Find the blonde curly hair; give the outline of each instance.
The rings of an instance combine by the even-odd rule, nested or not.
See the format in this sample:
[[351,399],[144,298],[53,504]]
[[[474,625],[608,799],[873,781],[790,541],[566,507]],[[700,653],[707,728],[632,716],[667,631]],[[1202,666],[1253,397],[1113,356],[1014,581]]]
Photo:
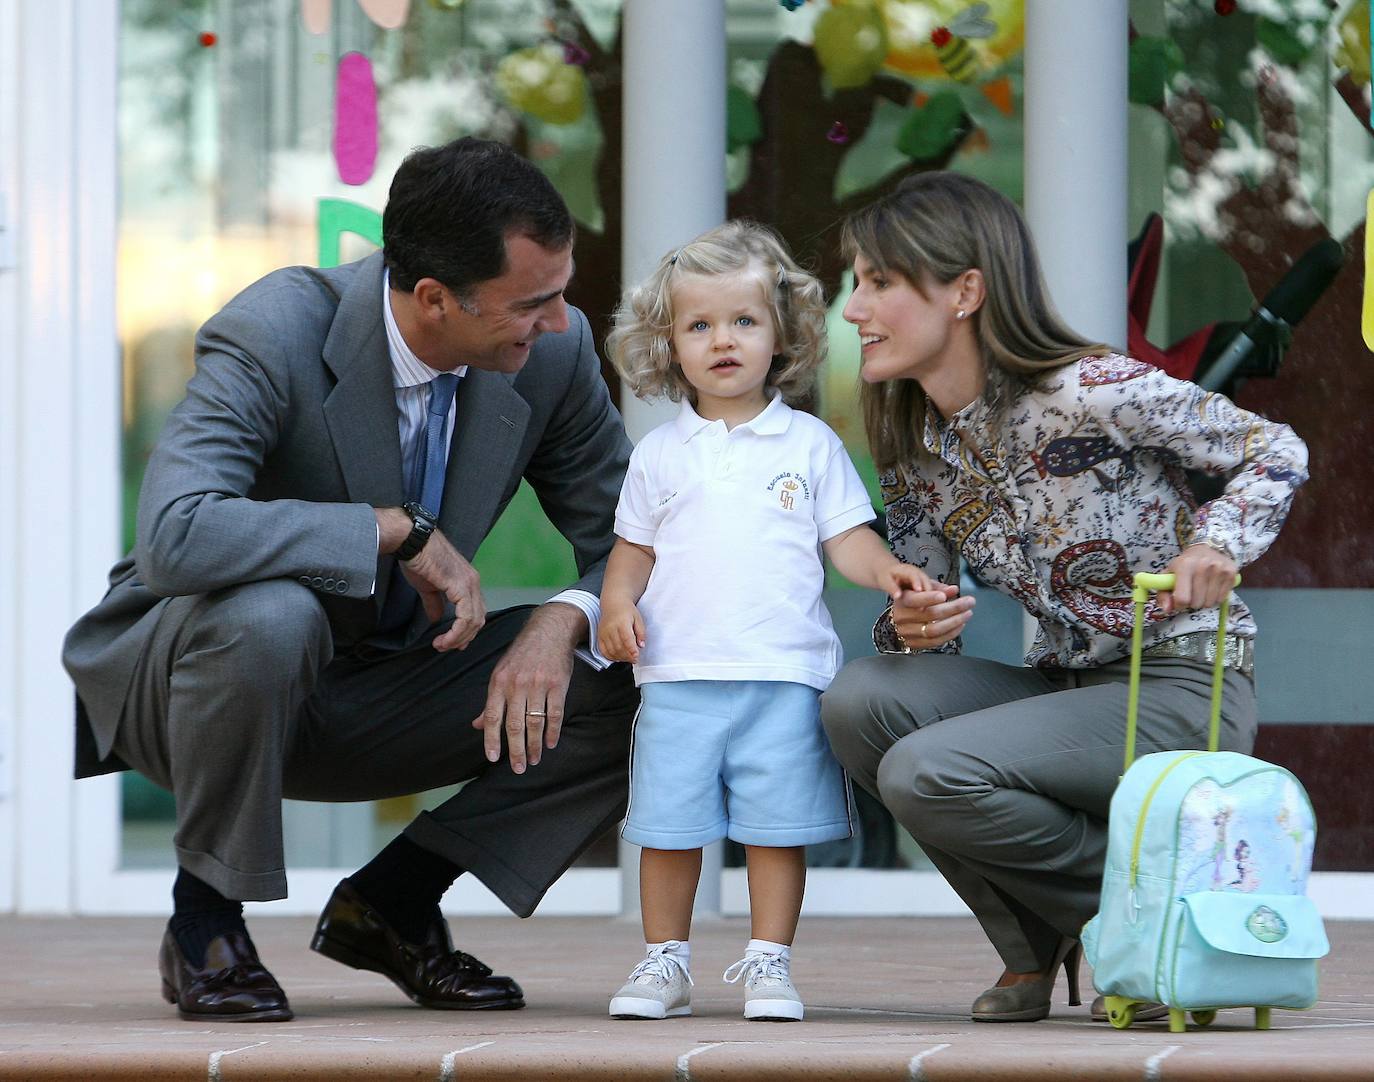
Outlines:
[[695,400],[694,390],[675,361],[672,345],[674,283],[683,275],[715,276],[751,273],[758,279],[772,315],[776,352],[767,380],[790,404],[804,399],[813,386],[817,369],[826,356],[825,306],[821,282],[798,266],[779,237],[771,228],[748,220],[731,220],[664,256],[646,282],[627,290],[614,315],[614,326],[606,340],[607,353],[616,369],[639,398],[666,395],[671,401]]

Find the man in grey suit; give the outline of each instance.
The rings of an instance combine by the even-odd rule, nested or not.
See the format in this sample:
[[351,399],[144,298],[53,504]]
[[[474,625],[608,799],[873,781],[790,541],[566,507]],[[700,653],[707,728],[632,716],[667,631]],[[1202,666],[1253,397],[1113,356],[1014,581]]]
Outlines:
[[[340,883],[320,919],[311,947],[338,961],[384,974],[420,1005],[450,1009],[522,1007],[521,988],[452,946],[438,901],[463,870],[476,875],[518,915],[528,915],[557,876],[624,813],[629,724],[638,699],[627,671],[574,660],[591,629],[629,445],[604,383],[586,318],[562,297],[572,273],[573,220],[544,175],[502,144],[465,139],[412,153],[395,174],[383,220],[384,251],[338,269],[285,268],[248,287],[199,331],[196,370],[152,454],[140,494],[136,549],[112,569],[107,596],[68,632],[63,659],[78,688],[78,777],[130,766],[176,795],[174,911],[159,954],[163,993],[185,1019],[271,1022],[293,1016],[284,992],[259,960],[242,918],[242,901],[285,897],[280,799],[371,800],[469,781],[438,809],[421,815],[368,865]],[[524,477],[575,552],[580,580],[549,603],[487,615],[471,558]]]

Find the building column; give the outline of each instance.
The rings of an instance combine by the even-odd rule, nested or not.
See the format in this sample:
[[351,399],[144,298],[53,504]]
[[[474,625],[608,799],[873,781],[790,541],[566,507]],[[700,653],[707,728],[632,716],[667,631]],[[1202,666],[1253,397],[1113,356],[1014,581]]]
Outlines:
[[1024,176],[1026,217],[1036,241],[1051,296],[1068,325],[1085,336],[1125,349],[1128,223],[1127,100],[1128,0],[1038,0],[1027,5],[1024,62]]
[[[625,0],[623,15],[623,206],[622,283],[637,283],[651,272],[664,253],[723,221],[726,204],[726,65],[725,0]],[[647,432],[675,415],[677,407],[663,399],[645,403],[624,389],[620,406],[630,438],[636,442]],[[698,913],[720,913],[721,845],[706,847],[697,902]],[[623,913],[638,913],[638,847],[620,842]]]
[[[623,15],[623,203],[622,282],[628,286],[647,277],[664,253],[723,221],[726,207],[725,0],[625,0]],[[635,443],[652,428],[675,415],[676,407],[663,401],[645,403],[626,392],[621,401],[628,434]]]
[[9,152],[0,168],[4,213],[0,243],[0,502],[0,610],[0,850],[7,865],[0,872],[0,908],[27,913],[70,913],[77,901],[78,872],[85,857],[118,860],[118,848],[78,830],[83,794],[72,779],[74,696],[60,661],[61,639],[76,616],[99,598],[118,547],[120,516],[120,382],[115,316],[116,147],[115,96],[118,5],[82,5],[75,0],[0,0],[1,142]]
[[[1128,0],[1039,0],[1027,5],[1024,56],[1024,205],[1051,297],[1068,326],[1080,334],[1124,350],[1126,346],[1128,161],[1127,126]],[[1022,620],[1023,646],[1029,650],[1037,624],[1028,614]]]

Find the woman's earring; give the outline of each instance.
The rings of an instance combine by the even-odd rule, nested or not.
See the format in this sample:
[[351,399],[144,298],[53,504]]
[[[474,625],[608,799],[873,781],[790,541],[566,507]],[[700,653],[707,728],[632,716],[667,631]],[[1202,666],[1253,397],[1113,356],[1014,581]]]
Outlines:
[[962,320],[966,318],[966,310],[961,309],[957,311],[956,316],[957,320]]

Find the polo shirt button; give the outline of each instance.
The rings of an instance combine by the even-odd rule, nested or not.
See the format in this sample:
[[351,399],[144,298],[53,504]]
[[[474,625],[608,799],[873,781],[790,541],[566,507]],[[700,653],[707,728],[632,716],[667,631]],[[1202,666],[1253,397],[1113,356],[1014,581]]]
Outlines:
[[342,594],[346,593],[348,588],[348,583],[344,580],[341,579],[336,581],[335,589],[337,593]]
[[315,576],[310,581],[310,585],[315,588],[322,588],[324,583],[323,577]]
[[333,591],[335,586],[335,579],[331,577],[325,579],[323,585],[324,590],[329,591]]

